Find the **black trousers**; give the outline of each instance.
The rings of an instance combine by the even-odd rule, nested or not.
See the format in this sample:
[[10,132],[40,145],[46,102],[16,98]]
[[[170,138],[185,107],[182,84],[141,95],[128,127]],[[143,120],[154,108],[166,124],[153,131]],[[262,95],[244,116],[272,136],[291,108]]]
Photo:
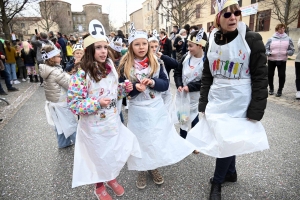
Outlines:
[[300,91],[300,62],[295,62],[295,72],[296,78],[295,83],[296,81],[296,87],[297,91]]
[[236,156],[229,156],[231,157],[221,158],[217,158],[216,161],[216,165],[213,180],[213,182],[221,184],[224,180],[226,175],[228,174],[231,175],[235,173],[236,171],[235,164]]
[[286,75],[286,61],[270,61],[269,59],[268,64],[268,74],[269,88],[270,90],[274,90],[274,83],[273,85],[275,69],[277,67],[278,76],[279,80],[279,85],[278,90],[282,91],[283,88],[285,83]]

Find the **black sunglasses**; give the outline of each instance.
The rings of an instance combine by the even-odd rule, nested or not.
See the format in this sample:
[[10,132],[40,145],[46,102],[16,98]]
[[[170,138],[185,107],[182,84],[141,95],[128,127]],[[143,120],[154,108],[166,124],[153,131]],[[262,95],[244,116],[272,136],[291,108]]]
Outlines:
[[[225,17],[223,18],[230,18],[232,14],[232,12],[225,12],[223,16]],[[241,10],[236,10],[233,14],[236,16],[240,16],[241,14]]]

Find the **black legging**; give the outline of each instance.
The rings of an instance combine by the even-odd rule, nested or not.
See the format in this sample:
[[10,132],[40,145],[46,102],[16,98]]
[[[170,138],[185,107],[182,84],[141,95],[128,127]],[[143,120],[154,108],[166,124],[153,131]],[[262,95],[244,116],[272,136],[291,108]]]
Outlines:
[[296,87],[297,91],[300,91],[300,62],[295,62],[295,70],[296,78],[295,83],[296,81]]
[[270,61],[269,59],[268,64],[268,76],[269,86],[270,90],[274,90],[274,86],[273,82],[274,78],[274,74],[276,66],[277,66],[278,75],[279,81],[279,86],[278,90],[281,91],[282,91],[283,88],[285,83],[286,74],[286,61]]

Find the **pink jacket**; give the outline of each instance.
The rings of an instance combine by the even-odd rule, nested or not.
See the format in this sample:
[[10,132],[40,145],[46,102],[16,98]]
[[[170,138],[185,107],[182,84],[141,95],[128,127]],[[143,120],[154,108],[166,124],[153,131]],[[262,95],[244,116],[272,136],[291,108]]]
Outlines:
[[295,50],[294,47],[293,43],[290,37],[285,33],[281,34],[276,33],[271,37],[273,38],[268,39],[268,40],[265,46],[266,50],[266,55],[268,56],[268,60],[275,61],[285,61],[287,60],[287,56],[291,56],[293,55]]

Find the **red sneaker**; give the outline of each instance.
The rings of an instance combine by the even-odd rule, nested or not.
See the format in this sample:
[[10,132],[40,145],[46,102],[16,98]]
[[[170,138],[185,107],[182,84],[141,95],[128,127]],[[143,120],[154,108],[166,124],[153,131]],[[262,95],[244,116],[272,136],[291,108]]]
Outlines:
[[98,200],[112,200],[112,197],[107,193],[106,188],[103,184],[101,187],[97,188],[95,186],[95,188],[94,192],[97,197]]
[[114,192],[117,196],[122,196],[124,193],[125,192],[123,187],[116,181],[116,179],[112,180],[108,182],[107,183],[108,187],[110,187]]

